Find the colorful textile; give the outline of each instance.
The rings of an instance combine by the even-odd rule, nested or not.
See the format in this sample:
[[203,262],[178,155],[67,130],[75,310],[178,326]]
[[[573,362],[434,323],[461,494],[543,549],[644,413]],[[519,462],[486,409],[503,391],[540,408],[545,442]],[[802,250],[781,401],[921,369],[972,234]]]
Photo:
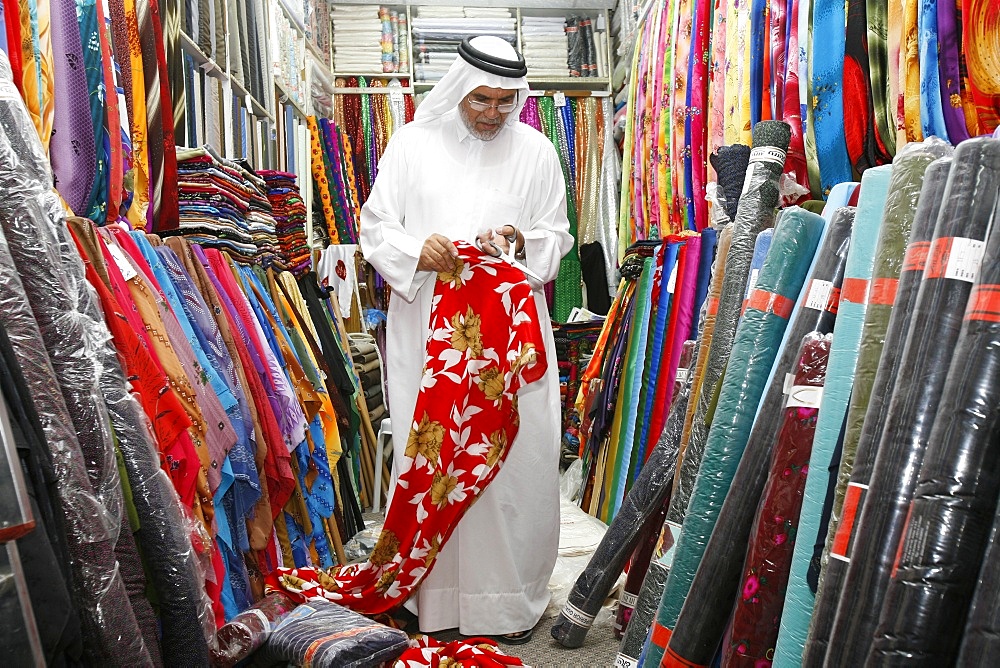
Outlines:
[[487,638],[473,638],[443,643],[429,636],[421,636],[416,641],[416,646],[408,649],[392,664],[394,668],[436,668],[454,665],[459,665],[469,668],[498,668],[502,666],[520,666],[525,665],[519,658],[507,655],[499,649],[495,641]]
[[453,272],[438,273],[424,375],[405,452],[414,462],[400,477],[396,495],[373,553],[367,562],[326,572],[309,569],[282,569],[268,578],[269,587],[286,591],[297,601],[321,596],[367,614],[389,611],[404,601],[430,571],[439,552],[466,511],[498,473],[518,430],[517,391],[542,376],[547,363],[531,290],[520,271],[505,262],[485,255],[470,245],[461,242],[459,262]]

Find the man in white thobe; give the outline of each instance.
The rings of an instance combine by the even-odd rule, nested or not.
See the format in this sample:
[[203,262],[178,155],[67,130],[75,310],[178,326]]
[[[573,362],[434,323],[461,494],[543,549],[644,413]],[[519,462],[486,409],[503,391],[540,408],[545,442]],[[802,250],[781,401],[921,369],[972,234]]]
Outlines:
[[557,153],[544,135],[517,120],[529,93],[522,59],[508,43],[492,36],[464,41],[459,58],[419,107],[413,122],[399,129],[387,144],[372,191],[361,213],[361,245],[366,258],[393,288],[388,311],[386,358],[390,415],[395,423],[393,482],[411,462],[403,456],[421,379],[436,272],[450,269],[455,259],[453,241],[478,242],[487,253],[512,252],[536,277],[530,277],[545,343],[548,366],[544,378],[519,391],[520,429],[501,472],[462,519],[430,573],[406,606],[417,613],[422,633],[456,628],[464,635],[492,635],[513,643],[526,640],[548,605],[547,587],[557,554],[559,530],[558,463],[560,432],[559,384],[553,337],[542,287],[558,274],[560,259],[573,247],[566,213],[565,184]]

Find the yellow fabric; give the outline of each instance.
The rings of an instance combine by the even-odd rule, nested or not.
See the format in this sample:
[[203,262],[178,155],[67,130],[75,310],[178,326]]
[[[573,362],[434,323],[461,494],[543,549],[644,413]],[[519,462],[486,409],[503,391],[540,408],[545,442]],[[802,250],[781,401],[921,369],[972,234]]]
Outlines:
[[131,73],[131,110],[130,127],[132,147],[132,176],[133,198],[126,217],[134,229],[146,230],[149,205],[149,160],[147,139],[146,93],[136,5],[136,0],[124,0],[128,39],[128,62]]
[[904,106],[904,118],[905,140],[910,141],[922,141],[923,137],[922,133],[920,111],[920,79],[919,56],[918,10],[920,0],[905,0],[903,19],[904,34],[901,49],[901,57],[905,61],[902,66]]

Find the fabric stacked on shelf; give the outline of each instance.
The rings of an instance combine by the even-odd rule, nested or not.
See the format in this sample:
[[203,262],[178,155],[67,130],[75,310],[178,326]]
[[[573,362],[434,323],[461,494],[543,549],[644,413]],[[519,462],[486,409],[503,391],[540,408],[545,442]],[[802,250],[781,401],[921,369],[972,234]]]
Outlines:
[[267,196],[272,208],[280,255],[287,270],[297,276],[309,269],[310,255],[306,235],[306,208],[296,182],[296,176],[292,173],[263,170],[258,173],[267,183]]
[[229,251],[242,262],[269,265],[277,261],[284,263],[278,252],[275,224],[264,180],[250,171],[247,165],[219,159],[208,148],[186,149],[178,148],[178,195],[181,225],[177,232],[193,242]]
[[436,82],[446,73],[457,54],[457,48],[462,39],[469,36],[492,35],[506,40],[513,45],[517,44],[516,19],[511,16],[510,10],[499,8],[421,7],[412,23],[415,80],[425,82]]
[[566,21],[565,17],[539,17],[525,16],[522,20],[521,29],[523,54],[531,77],[567,77],[571,74],[568,63],[569,53]]
[[335,5],[332,9],[333,39],[333,67],[336,72],[369,74],[380,72],[391,73],[408,71],[408,63],[405,13],[401,16],[397,11],[375,5],[361,5],[355,6]]

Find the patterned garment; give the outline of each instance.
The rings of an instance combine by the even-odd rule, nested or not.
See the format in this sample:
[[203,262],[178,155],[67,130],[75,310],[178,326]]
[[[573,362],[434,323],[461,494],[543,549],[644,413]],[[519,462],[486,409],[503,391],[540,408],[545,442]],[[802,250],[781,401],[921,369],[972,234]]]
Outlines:
[[457,640],[447,643],[443,643],[429,636],[422,636],[415,641],[416,645],[408,649],[392,664],[394,668],[435,668],[454,665],[459,665],[471,668],[497,668],[501,666],[521,666],[525,665],[519,658],[507,655],[499,649],[494,641],[484,638],[476,638],[465,641]]
[[505,262],[486,256],[468,244],[458,243],[459,260],[454,272],[438,273],[424,373],[405,452],[413,462],[401,477],[381,535],[368,562],[327,572],[310,569],[281,569],[267,578],[270,588],[285,591],[300,601],[316,597],[332,600],[369,615],[389,611],[408,598],[430,571],[439,552],[466,511],[498,473],[519,428],[517,390],[541,378],[547,365],[534,299],[522,273]]

